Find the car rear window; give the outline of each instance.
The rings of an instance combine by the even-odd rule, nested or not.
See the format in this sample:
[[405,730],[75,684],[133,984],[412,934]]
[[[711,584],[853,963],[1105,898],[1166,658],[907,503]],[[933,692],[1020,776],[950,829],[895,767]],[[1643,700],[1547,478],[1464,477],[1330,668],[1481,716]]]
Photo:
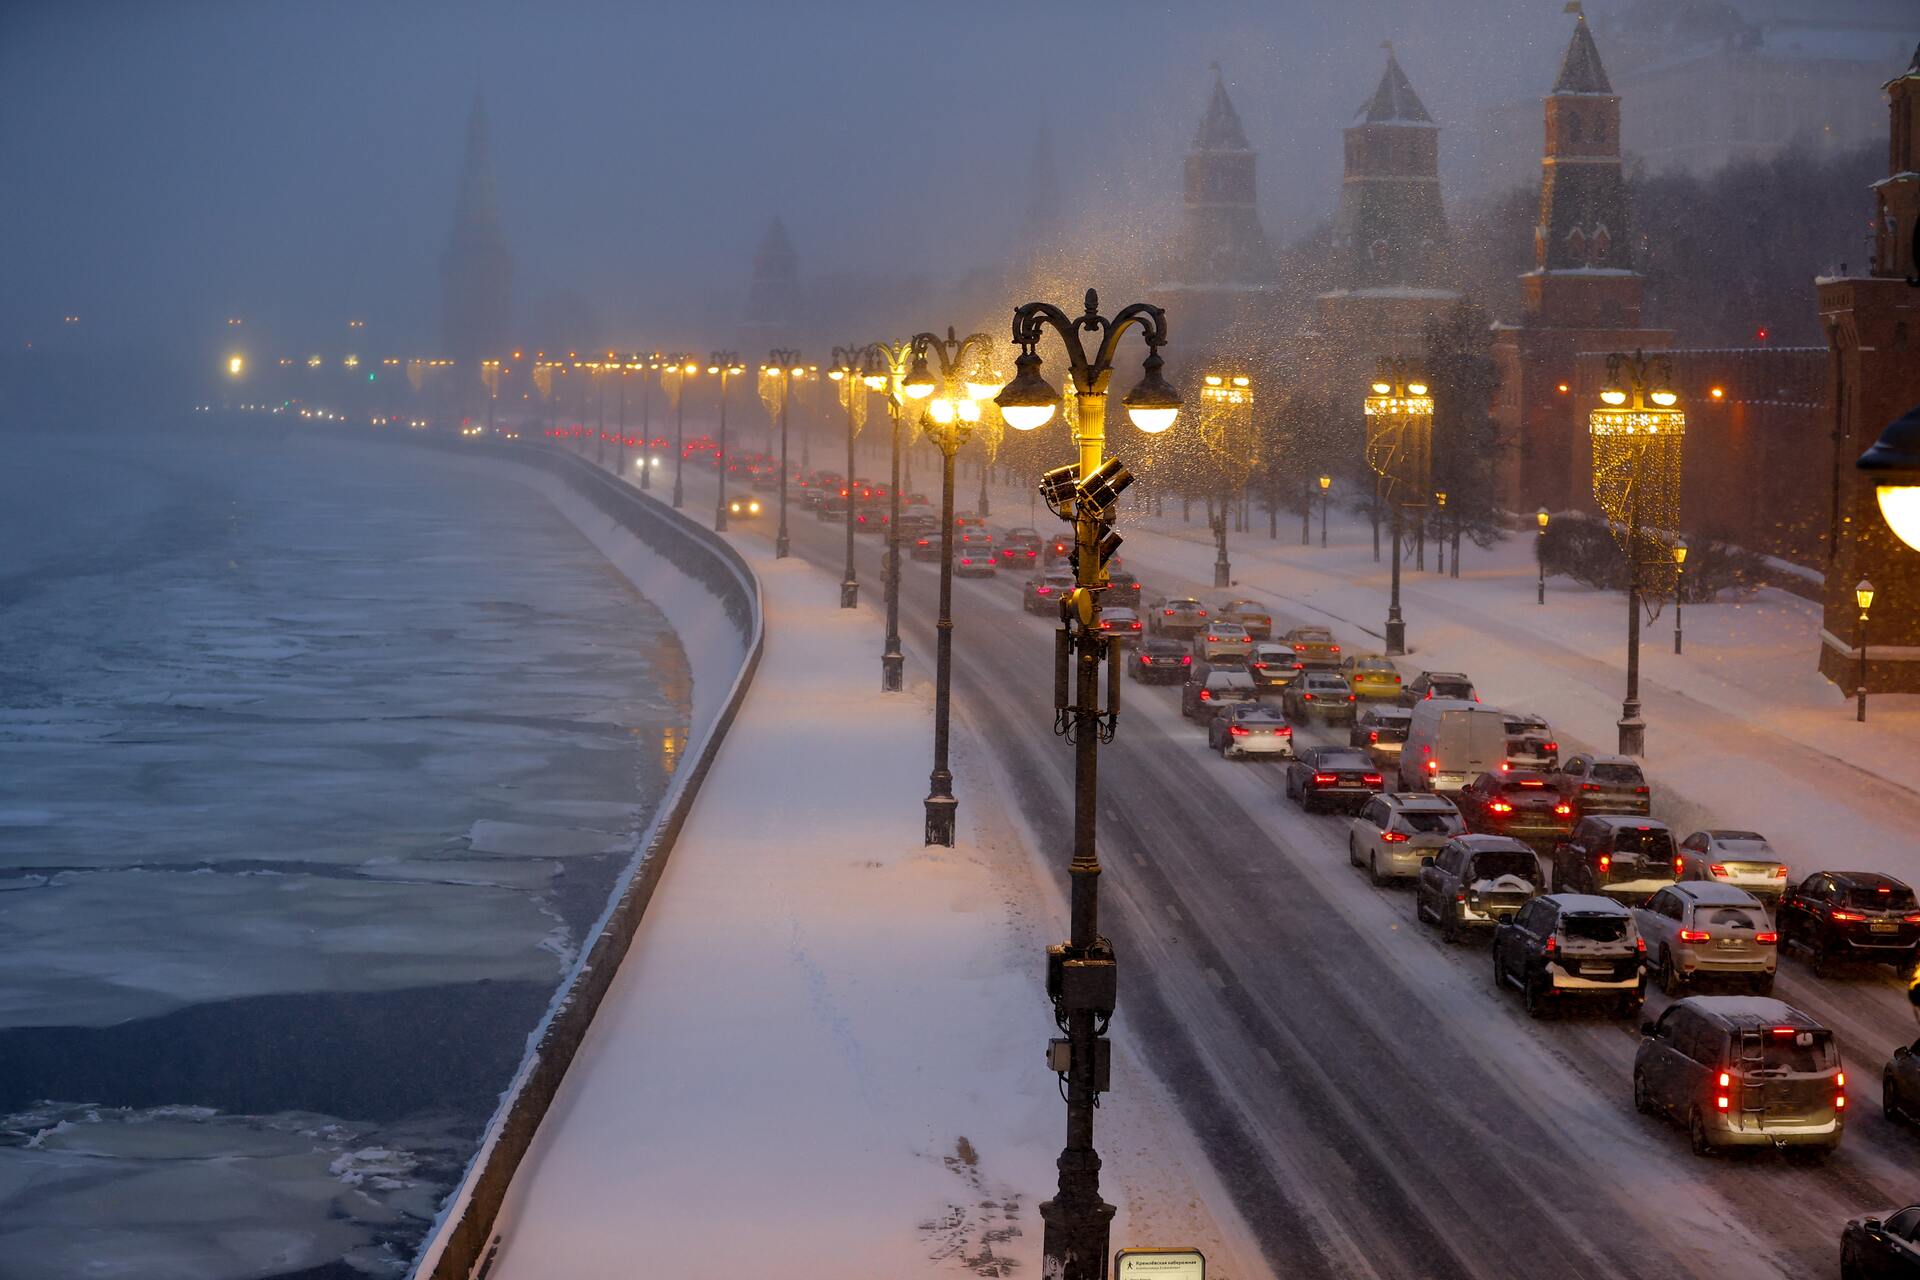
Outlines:
[[1432,693],[1437,697],[1456,697],[1465,698],[1470,697],[1472,688],[1470,684],[1453,681],[1433,681],[1430,686]]
[[1916,901],[1912,890],[1905,886],[1894,886],[1887,892],[1880,892],[1873,888],[1865,886],[1854,886],[1846,889],[1845,896],[1849,904],[1871,909],[1892,910],[1912,907]]
[[1412,832],[1424,834],[1450,833],[1455,822],[1450,815],[1437,811],[1403,810],[1401,816],[1404,826]]
[[1768,1028],[1762,1039],[1764,1065],[1769,1070],[1802,1073],[1819,1072],[1833,1069],[1840,1065],[1832,1033],[1823,1029],[1797,1031],[1789,1035]]
[[1621,763],[1597,762],[1591,767],[1591,777],[1602,782],[1630,785],[1638,785],[1642,783],[1643,777],[1639,768],[1633,764]]
[[1617,851],[1638,854],[1644,856],[1669,857],[1673,856],[1673,844],[1670,832],[1660,829],[1621,828],[1617,831],[1614,846]]
[[1518,876],[1531,882],[1537,879],[1539,872],[1538,863],[1533,854],[1519,850],[1487,850],[1474,855],[1471,865],[1471,873],[1474,879],[1494,879],[1506,875]]
[[1406,742],[1410,728],[1406,722],[1383,721],[1373,723],[1368,726],[1370,732],[1376,735],[1380,742]]
[[1759,913],[1752,909],[1738,906],[1707,906],[1695,909],[1694,918],[1697,924],[1724,929],[1757,931],[1765,926]]
[[1567,937],[1600,942],[1621,941],[1626,935],[1628,920],[1624,915],[1573,912],[1562,915],[1559,922],[1561,930]]

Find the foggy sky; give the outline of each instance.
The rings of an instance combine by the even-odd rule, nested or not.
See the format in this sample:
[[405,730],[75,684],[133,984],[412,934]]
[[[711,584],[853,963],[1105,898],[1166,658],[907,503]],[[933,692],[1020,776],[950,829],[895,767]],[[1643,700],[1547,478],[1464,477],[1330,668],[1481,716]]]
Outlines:
[[1449,199],[1457,198],[1469,126],[1480,107],[1548,88],[1571,26],[1559,0],[1085,0],[969,3],[584,3],[513,4],[78,2],[0,2],[0,235],[9,265],[0,299],[0,337],[17,347],[77,312],[89,340],[161,344],[213,337],[228,313],[266,319],[281,331],[327,332],[357,316],[395,348],[436,342],[438,279],[468,105],[485,90],[506,235],[516,259],[516,325],[544,292],[575,290],[636,344],[730,331],[754,245],[773,214],[786,219],[806,273],[955,276],[1004,252],[1020,229],[1033,124],[1050,120],[1068,214],[1146,226],[1178,207],[1181,162],[1219,60],[1260,159],[1261,198],[1270,236],[1281,241],[1335,208],[1341,130],[1379,77],[1386,38],[1442,126]]

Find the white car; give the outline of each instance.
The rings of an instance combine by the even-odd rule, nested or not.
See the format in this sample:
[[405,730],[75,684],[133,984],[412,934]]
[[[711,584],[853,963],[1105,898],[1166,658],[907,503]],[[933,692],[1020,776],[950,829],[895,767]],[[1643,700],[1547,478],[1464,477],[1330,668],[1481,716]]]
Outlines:
[[1230,706],[1210,722],[1208,727],[1209,745],[1225,759],[1244,759],[1253,756],[1285,761],[1294,758],[1291,727],[1280,713],[1263,703],[1255,701]]
[[1647,947],[1649,963],[1667,994],[1679,1000],[1697,980],[1724,977],[1749,984],[1757,994],[1768,995],[1772,991],[1777,963],[1779,937],[1775,925],[1761,901],[1745,890],[1710,881],[1679,881],[1661,890],[1632,912]]
[[1455,805],[1443,796],[1418,792],[1386,792],[1368,801],[1350,822],[1348,842],[1350,865],[1367,868],[1376,884],[1392,879],[1418,877],[1422,858],[1442,846],[1451,837],[1465,833],[1464,822]]
[[1711,881],[1742,889],[1767,901],[1777,902],[1789,884],[1789,869],[1787,863],[1758,832],[1718,829],[1693,832],[1679,847],[1680,881]]
[[1193,653],[1196,658],[1209,661],[1225,656],[1245,658],[1253,647],[1253,640],[1241,624],[1208,619],[1207,624],[1193,639]]

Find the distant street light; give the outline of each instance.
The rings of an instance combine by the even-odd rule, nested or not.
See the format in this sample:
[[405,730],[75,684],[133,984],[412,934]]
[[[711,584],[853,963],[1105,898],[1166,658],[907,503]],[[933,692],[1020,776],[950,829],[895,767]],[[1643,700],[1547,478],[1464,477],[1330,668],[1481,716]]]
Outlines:
[[1859,612],[1856,628],[1856,646],[1858,650],[1858,677],[1856,689],[1857,705],[1857,722],[1865,723],[1866,718],[1867,672],[1866,630],[1869,611],[1875,595],[1875,587],[1864,577],[1854,589]]
[[1318,477],[1318,483],[1322,498],[1322,516],[1320,524],[1320,543],[1323,549],[1328,545],[1327,525],[1330,500],[1330,488],[1333,478],[1327,474],[1323,474]]
[[869,390],[883,392],[890,421],[890,518],[886,533],[887,547],[885,571],[886,637],[882,656],[884,693],[904,690],[904,658],[899,630],[901,487],[901,419],[908,396],[903,386],[912,356],[912,342],[890,344],[881,340],[867,346],[879,366],[879,371],[865,376]]
[[779,388],[780,471],[778,481],[779,518],[775,552],[777,558],[786,558],[791,554],[788,521],[788,426],[793,377],[805,376],[805,367],[800,365],[801,353],[795,349],[776,348],[769,352],[768,363],[763,369],[763,373],[773,379]]
[[1878,507],[1886,523],[1898,539],[1910,548],[1920,551],[1920,406],[1916,406],[1889,424],[1875,442],[1857,461],[1856,468],[1873,476]]
[[1686,421],[1671,385],[1671,369],[1665,355],[1649,358],[1637,351],[1631,358],[1618,352],[1607,357],[1607,382],[1600,394],[1603,406],[1590,411],[1589,428],[1593,449],[1593,480],[1595,497],[1626,553],[1628,573],[1628,637],[1626,692],[1618,725],[1618,751],[1624,755],[1643,755],[1645,728],[1639,695],[1640,621],[1641,598],[1647,571],[1674,563],[1662,555],[1658,564],[1643,545],[1643,530],[1673,529],[1678,526],[1680,473]]
[[[864,416],[864,397],[872,389],[873,379],[884,375],[883,358],[870,343],[864,347],[850,345],[834,347],[828,377],[839,385],[839,394],[846,409],[846,433],[847,455],[845,525],[845,562],[840,601],[841,608],[855,608],[858,603],[858,583],[855,556],[855,525],[856,487],[854,483],[856,438]],[[892,522],[890,518],[886,532],[891,544]],[[897,494],[892,500],[895,504],[893,519],[897,519]]]
[[676,353],[667,357],[661,373],[662,386],[674,403],[676,415],[676,454],[672,506],[676,509],[682,508],[684,501],[684,470],[686,455],[684,436],[684,384],[686,378],[698,375],[699,366],[692,356]]
[[727,444],[728,393],[732,379],[745,372],[745,367],[739,363],[738,353],[731,351],[712,352],[707,370],[709,374],[720,378],[719,401],[720,406],[717,468],[718,492],[714,527],[717,532],[726,532],[727,526],[726,478],[729,462]]
[[245,371],[245,358],[239,354],[233,354],[228,357],[227,364],[227,371],[230,377],[239,378]]
[[1406,654],[1405,627],[1401,607],[1401,577],[1404,511],[1408,506],[1423,507],[1431,472],[1431,439],[1434,404],[1425,379],[1400,358],[1382,358],[1364,402],[1367,423],[1366,454],[1369,468],[1379,476],[1387,492],[1391,515],[1392,543],[1389,608],[1384,630],[1384,645],[1387,655],[1397,656]]
[[[998,390],[998,378],[991,373],[992,338],[980,332],[959,340],[950,326],[944,339],[928,331],[913,336],[912,364],[901,386],[909,398],[926,401],[930,435],[942,457],[942,548],[937,629],[934,762],[925,809],[925,844],[951,847],[954,843],[957,801],[953,793],[948,749],[951,693],[952,598],[955,486],[955,457],[981,416],[980,400]],[[930,353],[940,368],[937,378],[926,360]],[[849,474],[849,513],[854,500],[852,478]]]
[[1252,458],[1252,417],[1254,401],[1250,377],[1242,372],[1209,372],[1202,376],[1199,434],[1211,457],[1210,487],[1218,488],[1218,507],[1213,520],[1216,555],[1213,586],[1224,589],[1232,585],[1228,543],[1228,508],[1232,497],[1230,479],[1237,477],[1244,486],[1243,462],[1250,465]]
[[1543,606],[1545,602],[1545,572],[1544,555],[1545,537],[1550,521],[1550,512],[1543,506],[1536,513],[1538,532],[1536,542],[1536,557],[1538,565],[1537,604]]
[[[1050,328],[1065,347],[1078,415],[1071,425],[1079,462],[1046,472],[1040,490],[1052,512],[1073,525],[1075,588],[1063,603],[1055,644],[1055,724],[1076,750],[1069,941],[1048,949],[1047,990],[1067,1040],[1049,1045],[1049,1058],[1065,1082],[1068,1113],[1065,1147],[1057,1161],[1059,1180],[1056,1196],[1038,1207],[1044,1226],[1042,1275],[1049,1280],[1104,1280],[1113,1207],[1102,1200],[1099,1187],[1100,1159],[1092,1141],[1097,1094],[1109,1088],[1103,1032],[1113,1015],[1117,990],[1117,959],[1098,921],[1097,783],[1098,748],[1116,729],[1120,683],[1118,652],[1099,628],[1100,596],[1108,581],[1106,564],[1122,542],[1115,529],[1117,499],[1133,477],[1117,458],[1104,459],[1106,401],[1118,342],[1129,328],[1139,326],[1147,348],[1141,380],[1123,401],[1135,426],[1151,436],[1171,428],[1182,401],[1161,374],[1167,325],[1161,308],[1136,302],[1109,318],[1099,315],[1097,293],[1089,288],[1078,318],[1046,302],[1028,302],[1015,310],[1011,338],[1020,351],[1015,378],[995,398],[1006,421],[1018,431],[1044,426],[1061,404],[1061,395],[1042,377],[1038,344]],[[1107,707],[1100,708],[1099,667],[1108,658]],[[1082,336],[1098,340],[1090,358]]]
[[1676,540],[1672,552],[1675,568],[1674,617],[1674,652],[1676,656],[1683,654],[1683,635],[1682,630],[1683,582],[1684,564],[1689,550],[1684,541]]

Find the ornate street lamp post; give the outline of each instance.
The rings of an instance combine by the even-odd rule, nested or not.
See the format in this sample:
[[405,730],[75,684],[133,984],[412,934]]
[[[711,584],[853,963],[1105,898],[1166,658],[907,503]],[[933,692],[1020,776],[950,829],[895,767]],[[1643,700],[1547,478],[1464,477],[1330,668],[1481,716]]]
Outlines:
[[642,433],[639,458],[640,486],[643,491],[651,490],[651,472],[657,464],[653,449],[650,421],[652,378],[658,377],[661,366],[661,356],[659,352],[655,352],[642,359],[636,359],[630,367],[639,373],[642,386]]
[[1447,571],[1447,542],[1445,524],[1448,494],[1446,490],[1436,490],[1434,495],[1436,510],[1435,518],[1436,546],[1436,572],[1445,575]]
[[1865,723],[1866,718],[1867,672],[1866,630],[1869,611],[1875,595],[1875,589],[1869,580],[1863,578],[1854,589],[1859,612],[1856,627],[1856,645],[1859,656],[1858,676],[1856,689],[1857,707],[1857,722]]
[[1689,550],[1684,541],[1676,540],[1672,552],[1675,570],[1674,611],[1674,653],[1677,657],[1683,653],[1682,610],[1683,603],[1682,599],[1684,564]]
[[744,366],[739,363],[737,351],[719,351],[711,355],[707,373],[720,377],[718,457],[717,461],[718,493],[714,527],[717,532],[727,531],[726,479],[728,464],[727,433],[728,415],[728,393],[732,379],[745,371]]
[[787,558],[790,554],[788,518],[788,489],[789,473],[788,450],[788,427],[793,378],[805,375],[805,368],[800,365],[801,353],[796,349],[774,348],[769,353],[769,363],[763,367],[763,373],[776,380],[779,391],[780,470],[778,484],[779,521],[775,550],[776,558]]
[[[1038,1207],[1044,1223],[1042,1275],[1051,1280],[1104,1280],[1113,1207],[1102,1200],[1099,1188],[1100,1159],[1093,1143],[1093,1116],[1098,1094],[1109,1087],[1103,1032],[1115,1008],[1118,962],[1098,926],[1097,747],[1116,730],[1120,662],[1098,625],[1100,591],[1107,585],[1106,564],[1122,542],[1114,527],[1118,497],[1133,477],[1117,458],[1103,460],[1106,401],[1118,342],[1129,328],[1139,326],[1148,350],[1141,381],[1123,400],[1135,425],[1151,435],[1171,428],[1181,400],[1161,374],[1167,325],[1161,308],[1136,302],[1109,318],[1099,315],[1097,294],[1089,288],[1081,317],[1044,302],[1028,302],[1013,313],[1012,338],[1019,351],[1016,377],[995,399],[1009,425],[1021,431],[1041,427],[1061,405],[1061,395],[1042,377],[1038,343],[1050,328],[1064,345],[1075,398],[1078,463],[1053,469],[1042,478],[1040,491],[1053,513],[1073,524],[1075,589],[1062,604],[1062,623],[1055,642],[1055,723],[1076,749],[1070,940],[1048,949],[1047,990],[1065,1038],[1050,1045],[1049,1060],[1065,1082],[1068,1113],[1056,1195]],[[1099,707],[1101,658],[1109,658],[1106,709]],[[1097,342],[1090,358],[1082,341],[1083,334]]]
[[[952,637],[953,623],[951,611],[956,454],[981,416],[980,401],[996,393],[1000,379],[990,371],[991,338],[979,332],[961,340],[950,327],[944,339],[927,331],[912,337],[912,365],[902,385],[909,398],[927,401],[929,432],[942,457],[942,548],[936,645],[935,758],[925,805],[925,844],[950,846],[954,843],[956,804],[948,761]],[[931,353],[940,367],[937,379],[926,360]],[[853,500],[849,475],[849,511]]]
[[1545,578],[1544,555],[1545,537],[1550,521],[1550,512],[1543,506],[1536,513],[1538,532],[1536,542],[1536,557],[1538,565],[1537,604],[1543,606],[1545,602]]
[[1232,585],[1228,543],[1229,484],[1224,481],[1237,474],[1244,485],[1241,463],[1251,463],[1253,396],[1250,377],[1243,373],[1225,371],[1205,374],[1202,379],[1199,432],[1209,454],[1213,479],[1221,481],[1213,529],[1216,547],[1213,586],[1224,589]]
[[[873,387],[874,380],[883,376],[882,358],[873,345],[864,346],[835,346],[828,377],[839,385],[839,394],[846,408],[847,480],[847,497],[845,513],[845,563],[840,599],[841,608],[856,608],[858,603],[858,583],[855,556],[856,495],[854,482],[856,438],[865,416],[865,396]],[[894,492],[887,534],[890,555],[893,548],[893,521],[898,517],[898,495]]]
[[1392,547],[1389,608],[1384,630],[1385,653],[1396,656],[1406,654],[1405,627],[1401,607],[1401,576],[1404,509],[1423,506],[1431,472],[1431,439],[1434,403],[1425,380],[1398,358],[1382,358],[1364,403],[1367,422],[1366,455],[1369,466],[1381,480],[1390,507]]
[[663,388],[674,403],[676,416],[676,455],[672,505],[676,510],[684,506],[684,468],[686,456],[684,437],[684,382],[686,378],[696,376],[700,367],[690,355],[677,354],[668,357],[661,376]]
[[1664,574],[1678,567],[1670,556],[1649,554],[1647,530],[1673,530],[1678,524],[1682,451],[1686,422],[1671,386],[1670,366],[1665,356],[1647,357],[1637,350],[1631,358],[1616,352],[1607,359],[1607,382],[1600,394],[1602,406],[1590,411],[1589,426],[1593,450],[1593,483],[1595,496],[1627,558],[1628,641],[1625,695],[1618,727],[1618,752],[1637,756],[1644,752],[1645,727],[1639,695],[1640,617],[1642,592],[1650,591],[1656,600],[1665,593]]
[[900,692],[904,686],[904,660],[899,629],[901,485],[901,420],[906,401],[913,397],[903,388],[913,350],[911,341],[897,344],[874,342],[867,348],[881,369],[865,376],[869,390],[885,392],[891,430],[890,447],[890,518],[886,534],[887,550],[885,565],[886,638],[882,657],[883,671],[883,692]]

